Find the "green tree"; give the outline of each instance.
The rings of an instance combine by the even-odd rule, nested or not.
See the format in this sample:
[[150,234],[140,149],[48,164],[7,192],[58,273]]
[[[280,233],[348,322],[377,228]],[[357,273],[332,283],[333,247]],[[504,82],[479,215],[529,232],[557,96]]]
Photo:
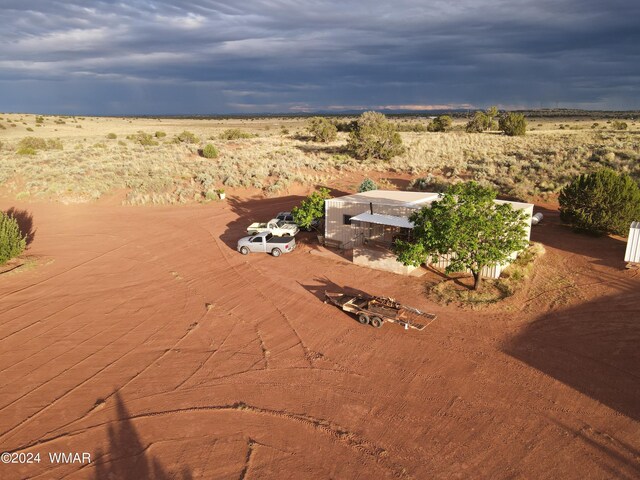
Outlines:
[[16,219],[3,212],[0,212],[0,266],[9,260],[21,254],[26,247],[26,237],[22,235],[19,225]]
[[449,131],[452,127],[453,119],[448,115],[441,115],[432,120],[427,127],[428,132],[444,132]]
[[325,213],[325,208],[324,204],[327,199],[331,198],[329,189],[325,188],[320,188],[319,191],[314,192],[302,201],[300,205],[292,209],[292,214],[295,222],[302,228],[308,230],[312,228],[318,229],[319,224],[319,220],[323,218]]
[[326,118],[322,117],[314,117],[309,120],[308,128],[310,134],[316,142],[330,142],[336,139],[338,130],[335,124]]
[[580,175],[562,189],[559,198],[561,219],[579,230],[602,234],[612,233],[626,236],[631,222],[640,219],[640,189],[635,181],[627,174],[619,174],[608,168],[603,168],[592,173]]
[[360,193],[368,191],[377,190],[378,186],[373,180],[369,178],[365,178],[361,183],[358,189],[359,194]]
[[492,124],[492,119],[486,114],[480,111],[476,111],[472,119],[466,124],[465,129],[466,133],[480,133],[485,131],[491,128]]
[[483,267],[506,262],[513,253],[526,247],[527,243],[525,236],[527,223],[525,214],[518,210],[514,210],[509,203],[498,204],[494,202],[496,195],[495,191],[472,182],[452,186],[429,206],[413,213],[409,218],[414,224],[411,241],[396,241],[395,249],[398,260],[404,264],[418,266],[428,261],[432,255],[450,255],[451,261],[446,269],[447,273],[470,270],[474,278],[474,289],[478,289],[481,284]]
[[526,131],[526,120],[524,114],[517,113],[511,112],[507,112],[500,117],[499,122],[499,129],[507,135],[510,136],[520,136],[525,135]]
[[395,156],[404,152],[401,138],[394,123],[388,121],[384,115],[377,112],[369,111],[362,114],[357,120],[353,129],[349,134],[349,139],[347,145],[348,150],[357,158],[364,159],[372,157],[384,160],[388,160]]

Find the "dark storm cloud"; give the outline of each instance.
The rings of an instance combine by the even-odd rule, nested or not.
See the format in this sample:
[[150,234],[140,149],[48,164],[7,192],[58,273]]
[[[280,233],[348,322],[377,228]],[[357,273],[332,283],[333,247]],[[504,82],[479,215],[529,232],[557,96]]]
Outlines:
[[439,1],[401,0],[383,4],[361,1],[320,0],[309,2],[282,0],[206,1],[179,2],[163,1],[3,1],[0,15],[3,28],[0,34],[0,110],[61,112],[66,113],[203,113],[374,107],[483,106],[494,103],[509,107],[566,106],[590,108],[640,108],[640,34],[637,26],[640,4],[629,0],[602,2],[590,0],[525,1],[485,0]]

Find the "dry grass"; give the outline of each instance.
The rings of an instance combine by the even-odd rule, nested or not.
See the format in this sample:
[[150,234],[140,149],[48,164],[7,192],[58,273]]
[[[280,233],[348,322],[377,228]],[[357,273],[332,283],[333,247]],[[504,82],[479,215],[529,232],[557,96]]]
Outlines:
[[[503,194],[522,199],[554,193],[575,174],[606,164],[640,178],[640,140],[637,123],[627,121],[630,131],[616,132],[605,121],[529,120],[529,126],[536,129],[524,137],[505,137],[494,133],[468,134],[460,131],[464,122],[458,119],[451,133],[402,132],[406,153],[387,162],[355,160],[345,153],[346,134],[342,133],[330,144],[314,144],[304,137],[306,119],[257,119],[229,120],[86,118],[42,116],[37,124],[35,115],[0,114],[0,158],[0,182],[10,194],[22,198],[53,198],[68,202],[91,201],[112,191],[127,189],[126,204],[206,202],[216,188],[256,187],[268,195],[286,191],[292,184],[314,185],[328,182],[346,172],[391,171],[418,176],[431,175],[438,183],[472,179],[498,187]],[[64,149],[45,149],[19,154],[20,142],[26,137],[36,137]],[[220,154],[216,159],[205,159],[199,153],[208,142],[214,144]],[[192,132],[199,141],[195,143],[175,142],[176,137],[185,131]],[[235,129],[252,136],[224,140]],[[39,126],[33,134],[26,129],[34,126]]]

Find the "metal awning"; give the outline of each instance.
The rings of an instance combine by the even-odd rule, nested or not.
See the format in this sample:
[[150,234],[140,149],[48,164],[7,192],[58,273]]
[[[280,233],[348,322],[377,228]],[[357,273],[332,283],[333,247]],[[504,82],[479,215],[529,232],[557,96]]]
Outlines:
[[367,212],[359,214],[350,218],[351,221],[355,221],[366,222],[372,223],[412,229],[415,225],[407,219],[407,218],[389,215],[377,214],[372,214]]

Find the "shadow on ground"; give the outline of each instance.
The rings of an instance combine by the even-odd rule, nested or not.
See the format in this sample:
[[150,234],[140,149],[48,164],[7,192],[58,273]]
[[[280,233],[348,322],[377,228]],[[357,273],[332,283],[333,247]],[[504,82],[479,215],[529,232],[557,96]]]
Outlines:
[[502,347],[504,352],[632,419],[640,422],[640,322],[640,282],[638,276],[618,280],[618,284],[627,286],[620,293],[604,297],[563,310],[550,312],[529,325],[518,335]]
[[193,477],[189,467],[183,466],[179,474],[167,471],[160,461],[148,452],[149,445],[143,443],[132,421],[131,416],[121,396],[116,392],[115,397],[117,418],[108,425],[108,433],[109,445],[107,453],[99,450],[92,456],[95,470],[93,480],[139,480],[143,479],[166,480],[172,479],[185,480],[191,480]]
[[22,235],[25,236],[27,246],[31,244],[34,240],[36,231],[34,230],[33,219],[32,214],[25,210],[16,209],[14,206],[5,212],[9,217],[13,217],[17,222],[20,228]]
[[531,241],[540,242],[547,246],[589,258],[593,264],[611,267],[617,270],[622,270],[625,266],[624,257],[626,246],[626,240],[609,236],[597,236],[576,232],[569,226],[561,222],[558,211],[536,206],[533,213],[543,213],[543,219],[540,224],[532,226]]

